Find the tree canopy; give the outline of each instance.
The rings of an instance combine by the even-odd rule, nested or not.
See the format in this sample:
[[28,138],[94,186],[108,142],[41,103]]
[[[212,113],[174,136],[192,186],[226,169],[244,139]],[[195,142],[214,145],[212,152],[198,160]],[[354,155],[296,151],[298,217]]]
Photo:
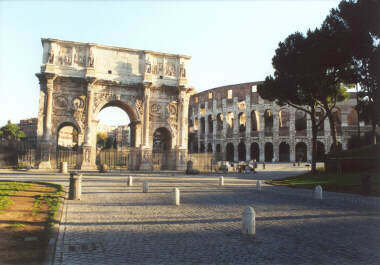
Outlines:
[[16,141],[20,139],[26,138],[26,134],[21,130],[17,124],[12,124],[9,120],[7,124],[1,128],[0,129],[0,137],[4,138],[11,141]]
[[[288,36],[284,41],[279,43],[279,47],[276,50],[272,62],[275,71],[273,76],[268,76],[263,83],[258,86],[258,92],[262,98],[274,101],[281,105],[287,104],[305,112],[310,115],[312,126],[312,169],[315,170],[316,148],[316,139],[318,128],[327,116],[331,116],[331,112],[337,102],[344,100],[349,97],[341,83],[339,68],[333,67],[330,60],[325,54],[328,51],[329,41],[325,31],[316,28],[314,31],[309,30],[305,36],[301,33],[297,32]],[[325,110],[325,114],[321,117],[317,117],[316,112],[317,108],[321,108]],[[335,121],[331,117],[330,123]]]
[[[379,18],[380,10],[380,1],[376,0],[361,0],[351,1],[342,1],[337,8],[331,10],[329,14],[324,21],[321,28],[326,32],[330,42],[330,51],[329,56],[331,60],[331,64],[338,68],[340,77],[347,83],[359,83],[361,88],[358,97],[362,99],[357,109],[361,112],[361,117],[368,121],[372,121],[373,135],[375,136],[375,127],[380,123],[380,101],[379,89],[380,75],[380,61],[379,52],[380,30],[380,22]],[[374,136],[375,143],[376,139]]]

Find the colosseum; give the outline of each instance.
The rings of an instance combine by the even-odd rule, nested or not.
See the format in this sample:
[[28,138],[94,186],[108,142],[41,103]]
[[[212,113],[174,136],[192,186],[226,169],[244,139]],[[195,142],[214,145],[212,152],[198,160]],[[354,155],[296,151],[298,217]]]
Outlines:
[[[280,106],[275,103],[262,99],[257,92],[257,86],[260,82],[244,83],[219,87],[211,89],[192,95],[190,99],[189,110],[189,153],[213,153],[218,160],[236,161],[246,161],[255,159],[260,162],[282,162],[311,161],[311,137],[311,124],[310,117],[301,111],[289,106]],[[342,103],[338,103],[333,111],[333,115],[337,125],[337,137],[339,148],[346,149],[349,137],[357,134],[358,123],[356,110],[354,108],[356,104],[356,93],[351,93],[350,98]],[[317,140],[317,161],[322,161],[325,154],[330,151],[332,143],[329,120],[325,119],[324,123],[319,128]],[[360,124],[361,132],[368,131],[370,127]],[[319,109],[317,115],[324,114]]]

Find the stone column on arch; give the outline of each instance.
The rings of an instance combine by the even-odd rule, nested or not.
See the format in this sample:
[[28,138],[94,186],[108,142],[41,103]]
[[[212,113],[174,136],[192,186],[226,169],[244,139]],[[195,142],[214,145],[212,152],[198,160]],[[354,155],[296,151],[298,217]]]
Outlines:
[[129,125],[130,129],[131,137],[131,150],[128,163],[129,163],[129,168],[136,170],[140,169],[139,168],[139,163],[138,165],[139,157],[139,150],[138,148],[141,144],[141,122],[139,121],[131,121]]
[[45,101],[46,103],[44,107],[44,113],[45,118],[43,124],[43,134],[42,139],[39,146],[40,150],[40,162],[38,166],[39,169],[51,169],[50,155],[52,143],[51,135],[52,127],[53,105],[53,100],[54,82],[57,76],[57,75],[49,73],[42,74],[36,74],[40,81],[40,85],[44,87],[41,88],[46,91],[45,94]]
[[188,112],[189,100],[190,98],[186,91],[188,90],[185,86],[178,86],[179,94],[178,117],[178,144],[176,148],[176,170],[186,170],[187,153],[188,153],[187,147],[188,131],[188,121],[187,123],[188,116]]
[[93,128],[97,125],[97,121],[93,121],[94,101],[94,96],[95,84],[97,80],[95,77],[86,77],[87,87],[86,103],[87,117],[87,122],[85,132],[84,142],[82,146],[82,155],[83,155],[81,167],[82,170],[91,170],[96,169],[96,128]]
[[143,113],[142,136],[142,143],[140,148],[141,152],[141,161],[139,169],[142,170],[151,170],[152,168],[152,160],[151,162],[152,154],[152,149],[150,143],[150,129],[149,131],[150,126],[149,122],[150,104],[150,88],[152,84],[151,82],[145,82],[143,83],[144,91],[144,100],[143,104],[144,106]]

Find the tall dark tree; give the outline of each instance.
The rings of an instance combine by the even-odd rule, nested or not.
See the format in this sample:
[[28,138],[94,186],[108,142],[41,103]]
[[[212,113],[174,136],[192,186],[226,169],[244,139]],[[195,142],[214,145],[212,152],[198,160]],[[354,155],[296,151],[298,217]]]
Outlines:
[[[287,104],[308,114],[310,117],[312,128],[312,167],[313,173],[316,169],[316,144],[318,128],[334,107],[336,103],[344,98],[342,91],[339,77],[336,70],[332,68],[329,62],[325,57],[326,50],[328,50],[328,46],[324,38],[326,37],[322,32],[316,29],[315,31],[309,31],[306,37],[302,34],[297,32],[287,37],[284,42],[280,42],[279,47],[276,51],[272,61],[273,66],[275,70],[274,77],[268,76],[262,84],[258,86],[258,91],[261,97],[270,100],[275,100],[279,105]],[[321,117],[317,117],[316,112],[318,107],[325,109],[325,115]]]
[[331,54],[329,54],[333,64],[340,70],[340,77],[347,83],[359,83],[361,87],[359,98],[363,98],[357,108],[361,115],[365,119],[371,122],[374,139],[374,143],[376,143],[376,136],[375,131],[376,127],[380,122],[379,116],[380,110],[379,81],[379,71],[380,65],[379,52],[380,22],[379,18],[380,10],[380,0],[367,0],[347,1],[343,0],[336,9],[332,9],[322,25],[322,29],[329,34]]

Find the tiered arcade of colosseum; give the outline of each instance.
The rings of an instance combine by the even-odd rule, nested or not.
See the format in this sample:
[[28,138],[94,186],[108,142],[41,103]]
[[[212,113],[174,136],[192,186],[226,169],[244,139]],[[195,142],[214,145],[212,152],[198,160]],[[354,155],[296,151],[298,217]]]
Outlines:
[[[262,162],[284,162],[307,161],[311,160],[311,142],[312,134],[310,117],[301,111],[289,106],[280,106],[275,103],[262,99],[257,92],[257,85],[260,81],[219,87],[191,95],[189,107],[189,153],[214,153],[219,160],[238,161],[256,160]],[[349,99],[336,105],[333,115],[337,125],[337,138],[340,148],[346,149],[348,140],[351,135],[356,135],[358,123],[356,110],[354,108],[356,104],[356,95],[352,93]],[[317,161],[322,161],[325,154],[330,151],[332,140],[329,122],[326,118],[323,124],[319,129],[317,140]],[[361,132],[368,131],[369,127],[362,124]],[[323,111],[319,110],[317,115],[322,115]]]

